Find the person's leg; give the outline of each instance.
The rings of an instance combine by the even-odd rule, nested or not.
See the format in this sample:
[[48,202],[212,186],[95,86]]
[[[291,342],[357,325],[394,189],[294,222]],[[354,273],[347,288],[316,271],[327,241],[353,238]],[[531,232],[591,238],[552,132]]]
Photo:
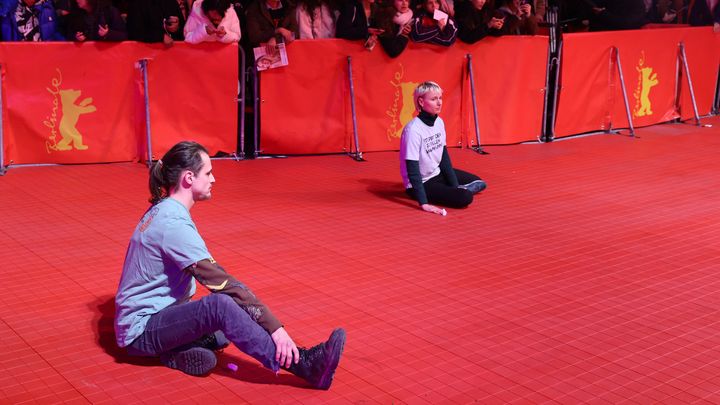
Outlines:
[[458,180],[459,184],[466,184],[477,180],[481,180],[479,177],[474,174],[458,169],[454,169]]
[[[275,359],[276,347],[269,333],[258,324],[229,296],[222,294],[211,294],[199,300],[169,307],[152,316],[149,321],[143,334],[128,347],[128,354],[150,356],[159,355],[164,364],[193,375],[201,375],[210,371],[216,364],[215,356],[210,350],[196,346],[199,338],[214,331],[219,330],[242,351],[256,359],[266,367],[276,372],[281,368]],[[298,363],[294,363],[287,370],[310,382],[316,388],[329,389],[342,353],[346,337],[344,329],[335,329],[327,341],[308,349],[297,347],[300,355]]]
[[204,335],[194,342],[190,343],[190,345],[198,347],[202,347],[210,350],[217,351],[221,351],[228,346],[231,342],[227,339],[222,331],[218,330],[213,333],[208,334]]
[[471,173],[463,171],[464,170],[454,169],[459,183],[460,187],[468,190],[473,194],[477,193],[484,190],[487,186],[485,182],[477,176]]
[[204,336],[219,330],[242,351],[248,354],[273,371],[278,371],[279,365],[275,358],[275,345],[268,333],[258,324],[229,296],[222,294],[212,294],[198,300],[166,308],[151,317],[143,334],[130,345],[127,353],[138,355],[160,355],[178,350],[183,351],[190,350],[186,347]]
[[454,208],[463,208],[469,205],[473,200],[473,193],[465,189],[451,186],[446,184],[442,175],[438,175],[430,179],[423,184],[429,203]]

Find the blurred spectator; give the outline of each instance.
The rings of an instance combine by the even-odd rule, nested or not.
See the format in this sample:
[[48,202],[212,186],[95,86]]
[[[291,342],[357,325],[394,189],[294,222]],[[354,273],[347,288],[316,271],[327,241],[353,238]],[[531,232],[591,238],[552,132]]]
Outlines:
[[536,20],[538,23],[546,21],[545,20],[545,16],[547,8],[547,5],[548,1],[546,0],[536,0],[533,5],[534,13]]
[[410,7],[409,0],[393,0],[392,5],[384,7],[379,10],[377,20],[379,29],[382,31],[378,36],[379,42],[388,55],[393,58],[399,56],[406,47],[409,39],[413,17],[413,13]]
[[119,12],[121,17],[126,22],[129,5],[129,0],[112,0],[112,4]]
[[[440,5],[443,10],[447,10],[446,12],[452,17],[454,17],[455,9],[454,0],[439,0]],[[423,0],[410,0],[410,7],[413,11],[415,15],[423,9],[425,1]]]
[[229,0],[197,0],[193,3],[192,10],[184,29],[185,41],[189,43],[212,42],[216,41],[226,43],[239,42],[241,35],[239,20],[236,13]]
[[67,30],[67,16],[70,12],[72,8],[72,0],[53,0],[54,7],[57,15],[57,20],[56,20],[58,32],[65,34]]
[[689,24],[694,26],[713,25],[715,32],[720,32],[720,6],[718,6],[718,0],[691,0],[690,3],[688,13],[688,20]]
[[[417,17],[413,19],[410,37],[413,41],[420,42],[424,42],[446,46],[450,46],[456,41],[457,29],[453,20],[448,13],[449,9],[441,7],[439,0],[424,0],[423,7],[418,13]],[[438,10],[444,15],[435,19]]]
[[440,5],[441,9],[445,11],[449,16],[454,17],[455,17],[455,4],[454,0],[439,0]]
[[104,3],[103,0],[73,0],[74,5],[70,13],[67,17],[67,25],[66,38],[79,42],[88,41],[123,41],[127,39],[127,32],[125,23],[121,17],[119,11],[109,3]]
[[568,0],[561,0],[557,2],[550,3],[558,6],[558,18],[561,29],[565,32],[579,32],[588,30],[589,19],[591,12],[588,2],[584,1]]
[[504,20],[501,30],[503,35],[535,35],[537,31],[538,25],[535,17],[532,13],[532,6],[525,0],[499,0],[497,4],[498,7],[494,16]]
[[504,20],[500,18],[493,17],[493,0],[468,0],[463,2],[459,2],[456,7],[456,20],[458,27],[458,38],[462,41],[471,44],[476,42],[489,35],[500,35]]
[[128,38],[131,40],[150,43],[159,42],[164,42],[169,45],[175,40],[184,40],[183,29],[190,9],[189,4],[186,0],[131,0],[128,9],[127,22]]
[[247,34],[249,41],[250,47],[257,47],[263,44],[273,46],[280,41],[287,43],[291,42],[294,38],[297,27],[297,22],[294,7],[285,0],[256,0],[248,6],[246,14],[247,24]]
[[373,6],[376,0],[349,0],[342,3],[339,9],[339,13],[336,25],[336,37],[352,40],[366,40],[370,35],[368,29],[371,24],[371,19],[373,15]]
[[[678,23],[687,19],[687,0],[653,0],[647,15],[646,18],[648,22],[661,23]],[[646,0],[646,9],[647,7],[647,0]]]
[[57,16],[53,4],[51,0],[2,0],[0,3],[0,38],[4,41],[53,41],[64,40],[63,36],[58,29],[57,22]]
[[639,29],[646,23],[645,14],[645,5],[644,0],[596,0],[595,7],[591,7],[590,22],[590,31],[617,30]]
[[327,0],[298,0],[296,7],[296,16],[298,24],[298,39],[315,39],[334,38],[336,29],[333,9]]

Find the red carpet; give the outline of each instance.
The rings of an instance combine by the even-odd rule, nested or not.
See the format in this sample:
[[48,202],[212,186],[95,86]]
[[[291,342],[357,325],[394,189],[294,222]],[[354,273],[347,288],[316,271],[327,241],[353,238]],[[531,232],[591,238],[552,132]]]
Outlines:
[[[720,402],[720,159],[720,118],[710,118],[713,129],[678,124],[639,129],[637,139],[616,135],[599,135],[542,144],[489,147],[490,155],[480,156],[466,150],[451,150],[455,166],[481,175],[490,185],[467,210],[450,210],[447,217],[423,213],[401,191],[397,153],[371,153],[363,164],[341,156],[213,162],[217,179],[212,200],[195,206],[192,215],[216,260],[252,288],[270,306],[299,344],[312,345],[326,338],[334,326],[346,327],[349,342],[329,392],[309,390],[303,381],[283,372],[277,377],[232,347],[221,354],[218,367],[209,377],[195,378],[160,366],[156,360],[131,358],[115,347],[112,327],[113,299],[128,239],[147,205],[147,170],[140,163],[12,168],[0,180],[0,270],[3,292],[0,296],[0,403],[358,403],[478,403],[711,404]],[[239,365],[237,373],[226,369],[229,362]]]

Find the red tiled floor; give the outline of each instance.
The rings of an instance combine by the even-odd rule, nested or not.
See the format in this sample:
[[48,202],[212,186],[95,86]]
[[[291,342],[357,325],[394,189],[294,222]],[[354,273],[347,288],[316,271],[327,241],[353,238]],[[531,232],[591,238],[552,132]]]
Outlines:
[[[370,153],[363,164],[341,156],[213,162],[217,179],[213,200],[196,205],[192,214],[214,257],[268,303],[300,344],[309,345],[326,338],[332,327],[343,326],[349,331],[346,350],[331,391],[318,393],[285,372],[275,376],[232,347],[220,356],[218,369],[206,378],[193,378],[163,367],[151,359],[131,359],[115,347],[112,324],[113,299],[128,238],[147,203],[147,171],[141,164],[124,164],[12,168],[0,181],[0,254],[3,293],[0,299],[0,403],[236,403],[241,402],[326,403],[548,403],[573,404],[720,403],[720,293],[720,224],[719,118],[708,118],[714,129],[675,124],[637,130],[641,138],[602,135],[537,144],[485,148],[492,153],[483,157],[466,150],[451,150],[455,166],[480,174],[490,185],[469,208],[441,217],[420,212],[399,187],[397,153]],[[242,366],[236,374],[226,369],[228,361]]]

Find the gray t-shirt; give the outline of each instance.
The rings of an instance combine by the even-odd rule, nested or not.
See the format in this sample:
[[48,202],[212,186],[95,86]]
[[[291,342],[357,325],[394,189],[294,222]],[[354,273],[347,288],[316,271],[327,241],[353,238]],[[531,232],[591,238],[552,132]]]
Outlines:
[[183,270],[189,266],[202,260],[211,258],[204,242],[184,205],[172,198],[166,198],[148,210],[134,231],[128,247],[116,298],[115,330],[117,343],[121,347],[127,346],[143,333],[150,316],[171,305],[187,302],[197,290],[193,276]]
[[411,184],[407,172],[405,160],[414,160],[419,162],[419,169],[423,182],[440,174],[440,161],[442,160],[443,148],[446,144],[446,133],[444,123],[440,117],[436,118],[433,126],[427,126],[420,118],[416,117],[405,126],[401,137],[400,158],[401,175],[406,188],[410,188]]

